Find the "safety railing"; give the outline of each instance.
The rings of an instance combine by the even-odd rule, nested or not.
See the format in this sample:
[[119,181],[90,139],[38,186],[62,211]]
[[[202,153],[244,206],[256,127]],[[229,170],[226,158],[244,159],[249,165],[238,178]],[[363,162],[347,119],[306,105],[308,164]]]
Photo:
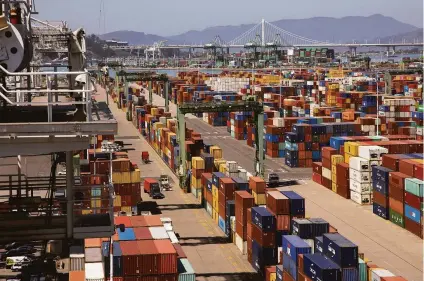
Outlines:
[[[10,104],[18,106],[39,105],[46,106],[48,113],[48,122],[52,122],[53,109],[53,105],[76,105],[80,104],[85,105],[86,121],[88,122],[92,121],[92,93],[94,92],[94,88],[90,90],[90,84],[92,83],[89,71],[65,72],[57,72],[53,71],[39,72],[22,72],[16,73],[10,72],[2,66],[0,64],[0,71],[11,77],[32,77],[37,76],[41,77],[45,76],[46,82],[46,89],[18,90],[7,90],[0,84],[0,88],[3,92],[0,91],[0,97]],[[83,89],[52,89],[52,83],[51,76],[57,76],[60,75],[68,75],[75,76],[75,78],[80,75],[85,75]],[[21,93],[34,94],[47,94],[47,101],[33,102],[20,102],[17,95]],[[53,101],[53,95],[66,94],[68,93],[81,93],[83,101]],[[15,95],[15,101],[10,100],[4,93]],[[31,83],[28,80],[27,83]]]

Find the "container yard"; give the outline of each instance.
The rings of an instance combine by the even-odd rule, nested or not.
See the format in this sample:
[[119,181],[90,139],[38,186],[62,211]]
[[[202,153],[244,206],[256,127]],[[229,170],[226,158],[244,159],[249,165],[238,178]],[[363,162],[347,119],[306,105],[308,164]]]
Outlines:
[[[11,281],[307,281],[420,281],[423,275],[424,120],[422,59],[414,56],[424,45],[417,40],[401,42],[341,43],[322,42],[292,33],[264,19],[234,39],[224,41],[218,33],[212,42],[198,45],[165,40],[151,44],[137,45],[115,38],[104,40],[82,28],[73,31],[65,21],[55,22],[36,19],[35,0],[13,1],[0,2],[0,78],[0,143],[0,280]],[[388,51],[378,62],[372,54],[379,48]],[[104,18],[105,2],[101,1],[99,29]]]

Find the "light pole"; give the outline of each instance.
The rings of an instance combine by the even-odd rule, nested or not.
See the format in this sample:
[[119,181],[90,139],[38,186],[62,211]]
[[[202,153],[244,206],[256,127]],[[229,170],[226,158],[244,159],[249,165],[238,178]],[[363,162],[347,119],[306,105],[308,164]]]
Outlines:
[[378,83],[379,77],[379,72],[376,73],[376,79],[375,77],[376,83],[377,100],[377,114],[376,119],[378,120],[377,123],[376,136],[379,136],[379,128],[380,124],[379,113],[379,87]]

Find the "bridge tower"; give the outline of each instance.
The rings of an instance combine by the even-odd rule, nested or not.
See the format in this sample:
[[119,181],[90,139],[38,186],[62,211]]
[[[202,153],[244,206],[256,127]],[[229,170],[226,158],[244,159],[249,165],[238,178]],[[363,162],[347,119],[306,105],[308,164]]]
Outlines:
[[261,43],[262,47],[265,47],[266,42],[265,41],[265,19],[262,19],[261,24],[261,29],[262,27],[261,34]]

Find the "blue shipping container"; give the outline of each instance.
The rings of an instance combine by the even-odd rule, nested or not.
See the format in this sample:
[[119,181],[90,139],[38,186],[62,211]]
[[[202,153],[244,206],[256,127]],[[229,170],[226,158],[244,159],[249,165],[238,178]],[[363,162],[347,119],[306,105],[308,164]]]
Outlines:
[[299,237],[295,235],[284,235],[282,240],[282,244],[283,252],[290,256],[295,261],[297,266],[297,255],[300,254],[306,254],[311,253],[311,247],[304,241]]
[[293,218],[292,221],[292,234],[295,235],[296,235],[303,239],[311,239],[312,237],[312,226],[313,224],[308,219],[298,218]]
[[248,191],[249,189],[249,185],[248,181],[238,178],[232,178],[232,179],[235,183],[236,190],[244,190]]
[[315,236],[314,243],[314,253],[319,253],[324,254],[323,251],[323,237],[321,236],[317,236],[316,238]]
[[329,234],[329,233],[323,235],[324,254],[336,263],[342,268],[351,267],[358,267],[358,246],[353,243],[341,235],[337,233]]
[[305,213],[305,201],[303,197],[292,191],[281,191],[282,194],[289,198],[290,206],[290,214],[293,216],[300,215],[304,215]]
[[358,268],[354,268],[354,267],[352,268],[343,268],[341,269],[342,273],[342,281],[359,281],[359,272]]
[[421,214],[420,210],[414,208],[406,204],[404,206],[405,213],[405,217],[406,217],[411,220],[419,224],[421,223]]
[[283,253],[283,267],[291,276],[294,280],[297,280],[297,257],[295,262],[290,256],[285,253]]
[[312,228],[312,237],[311,239],[316,237],[317,236],[321,236],[325,233],[328,233],[329,231],[329,226],[330,226],[328,222],[321,218],[310,218],[309,221],[313,223]]
[[373,213],[384,219],[388,220],[389,218],[389,208],[385,208],[374,202],[373,205]]
[[218,224],[218,225],[223,232],[226,233],[226,226],[225,219],[220,216],[219,215]]
[[313,280],[328,281],[341,281],[341,270],[339,266],[331,260],[320,254],[306,254],[303,256],[303,260],[304,274]]
[[117,228],[118,236],[120,241],[132,241],[136,239],[135,236],[135,232],[134,234],[133,228],[125,228],[125,231],[123,232],[121,232],[120,228]]
[[251,211],[252,221],[253,223],[263,230],[263,232],[270,232],[275,231],[276,225],[276,223],[274,215],[269,212],[266,208],[260,207],[253,207]]
[[254,256],[258,258],[260,267],[266,266],[269,265],[273,265],[277,263],[277,249],[273,247],[263,247],[258,243],[254,240],[252,240],[252,256]]
[[225,177],[226,177],[223,173],[219,172],[215,172],[213,173],[212,174],[212,184],[216,186],[217,187],[219,187],[219,179]]

